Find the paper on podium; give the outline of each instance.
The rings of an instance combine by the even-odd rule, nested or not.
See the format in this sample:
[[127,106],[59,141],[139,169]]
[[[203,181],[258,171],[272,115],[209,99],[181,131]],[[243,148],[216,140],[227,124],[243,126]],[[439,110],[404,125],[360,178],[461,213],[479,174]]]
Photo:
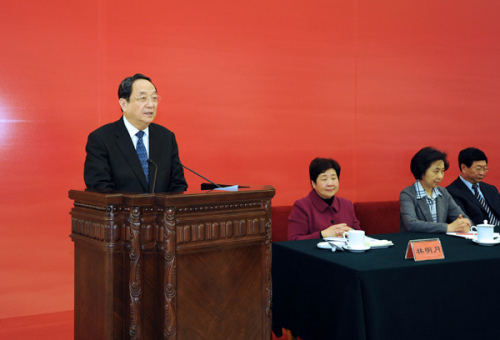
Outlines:
[[238,191],[238,185],[235,185],[231,186],[217,188],[212,189],[214,190],[225,191]]

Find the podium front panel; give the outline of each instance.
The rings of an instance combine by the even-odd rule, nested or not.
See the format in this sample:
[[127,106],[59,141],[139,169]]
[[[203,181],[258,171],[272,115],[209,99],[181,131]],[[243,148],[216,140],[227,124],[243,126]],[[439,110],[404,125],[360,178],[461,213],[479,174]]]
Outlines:
[[204,339],[271,339],[271,201],[275,190],[269,186],[250,186],[237,192],[207,191],[177,194],[142,194],[104,193],[71,190],[69,196],[73,200],[71,237],[75,245],[75,339]]

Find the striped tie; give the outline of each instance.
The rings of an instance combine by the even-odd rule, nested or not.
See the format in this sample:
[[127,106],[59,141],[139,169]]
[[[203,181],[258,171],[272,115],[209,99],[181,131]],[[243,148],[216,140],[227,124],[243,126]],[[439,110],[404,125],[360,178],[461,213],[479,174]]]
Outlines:
[[475,196],[479,201],[481,205],[487,213],[489,217],[489,224],[496,225],[498,225],[498,220],[494,214],[492,212],[489,206],[482,196],[479,193],[477,184],[473,184],[472,187],[474,191]]
[[147,181],[149,184],[149,176],[148,163],[147,161],[148,157],[146,149],[143,140],[144,131],[140,131],[136,133],[137,138],[138,136],[138,141],[136,146],[136,150]]

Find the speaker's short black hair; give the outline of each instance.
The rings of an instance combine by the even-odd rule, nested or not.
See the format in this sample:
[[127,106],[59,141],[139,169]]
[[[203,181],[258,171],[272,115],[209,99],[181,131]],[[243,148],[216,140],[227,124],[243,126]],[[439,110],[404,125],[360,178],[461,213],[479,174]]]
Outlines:
[[150,82],[154,85],[149,77],[146,76],[138,73],[133,76],[125,78],[119,85],[118,94],[119,99],[123,98],[127,100],[127,102],[129,101],[132,90],[133,83],[137,80],[142,79],[146,80]]

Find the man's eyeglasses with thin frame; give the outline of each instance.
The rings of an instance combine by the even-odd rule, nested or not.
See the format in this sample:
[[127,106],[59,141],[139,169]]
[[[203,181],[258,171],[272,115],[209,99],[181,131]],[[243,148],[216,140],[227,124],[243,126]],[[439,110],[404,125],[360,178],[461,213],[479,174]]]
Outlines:
[[489,167],[485,166],[477,166],[471,169],[475,170],[474,171],[479,173],[480,172],[485,172],[485,173],[489,171]]
[[148,96],[144,95],[138,96],[140,97],[135,97],[135,101],[136,100],[140,103],[144,103],[148,101],[149,100],[154,103],[158,103],[161,101],[161,97],[160,96],[155,94],[155,95]]

